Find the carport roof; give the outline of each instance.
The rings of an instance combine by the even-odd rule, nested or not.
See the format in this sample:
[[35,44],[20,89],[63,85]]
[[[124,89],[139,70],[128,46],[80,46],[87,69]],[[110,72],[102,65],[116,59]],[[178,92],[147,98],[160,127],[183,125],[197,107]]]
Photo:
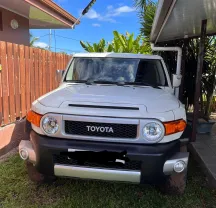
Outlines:
[[207,35],[211,35],[216,34],[216,0],[159,0],[157,9],[150,37],[150,41],[154,43],[167,41],[187,38],[200,36],[201,32],[201,21],[207,19]]

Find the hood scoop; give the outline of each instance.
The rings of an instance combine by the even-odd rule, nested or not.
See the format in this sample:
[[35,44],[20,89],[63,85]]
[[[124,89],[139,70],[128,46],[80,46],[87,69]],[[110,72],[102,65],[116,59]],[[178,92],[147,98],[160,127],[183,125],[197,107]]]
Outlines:
[[92,105],[88,105],[72,104],[67,105],[70,107],[74,107],[87,108],[91,108],[106,109],[125,110],[135,110],[139,111],[139,108],[137,107],[127,107],[111,106],[106,106]]

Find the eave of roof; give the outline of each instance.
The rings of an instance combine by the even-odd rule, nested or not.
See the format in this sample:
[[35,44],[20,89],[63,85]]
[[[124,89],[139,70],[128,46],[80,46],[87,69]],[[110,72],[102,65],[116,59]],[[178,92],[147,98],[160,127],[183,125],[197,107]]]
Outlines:
[[[77,19],[61,7],[51,0],[37,0],[49,7],[54,11],[56,12],[63,17],[70,21],[71,21],[72,25]],[[77,24],[81,23],[80,22],[79,20]]]
[[[50,27],[53,28],[71,28],[74,23],[75,23],[77,19],[51,0],[22,0],[27,3],[31,6],[40,10],[48,15],[64,24],[64,26],[59,26],[61,25]],[[41,28],[37,26],[39,24],[40,26],[40,23],[37,23],[35,27],[33,23],[33,25],[29,28],[36,29]],[[81,23],[78,20],[77,24]],[[30,24],[31,26],[31,21]],[[37,17],[36,19],[38,19]]]
[[173,2],[173,0],[159,0],[155,16],[154,21],[152,27],[150,38],[150,41],[153,42],[156,40],[162,26],[164,22],[164,21],[166,18],[169,11],[169,9],[171,6]]
[[207,19],[207,35],[211,35],[216,34],[216,4],[215,0],[159,0],[157,9],[153,24],[152,30],[151,32],[150,41],[154,43],[159,42],[163,42],[181,39],[199,37],[201,33],[201,21]]

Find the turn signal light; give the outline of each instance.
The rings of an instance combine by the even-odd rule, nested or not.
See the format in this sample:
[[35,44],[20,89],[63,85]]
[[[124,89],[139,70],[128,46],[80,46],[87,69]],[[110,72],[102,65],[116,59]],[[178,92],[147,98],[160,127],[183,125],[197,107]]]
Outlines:
[[33,111],[29,111],[26,118],[27,118],[28,121],[38,127],[40,127],[40,121],[43,115],[38,114]]
[[165,128],[165,135],[169,135],[180,132],[184,131],[186,127],[186,123],[183,119],[175,121],[163,123]]

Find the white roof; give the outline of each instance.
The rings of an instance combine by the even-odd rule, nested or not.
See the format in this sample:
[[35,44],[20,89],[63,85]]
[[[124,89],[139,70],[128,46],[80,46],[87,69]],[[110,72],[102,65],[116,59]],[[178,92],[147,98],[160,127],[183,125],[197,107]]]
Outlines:
[[124,53],[76,53],[78,54],[74,54],[73,57],[97,57],[102,58],[106,57],[113,58],[130,58],[147,59],[162,59],[162,57],[155,55],[146,55],[140,54]]
[[190,37],[196,37],[200,36],[201,32],[201,21],[207,19],[207,35],[216,34],[216,0],[159,0],[157,9],[152,29],[151,34],[150,41],[155,43],[156,41],[161,42],[185,38]]

